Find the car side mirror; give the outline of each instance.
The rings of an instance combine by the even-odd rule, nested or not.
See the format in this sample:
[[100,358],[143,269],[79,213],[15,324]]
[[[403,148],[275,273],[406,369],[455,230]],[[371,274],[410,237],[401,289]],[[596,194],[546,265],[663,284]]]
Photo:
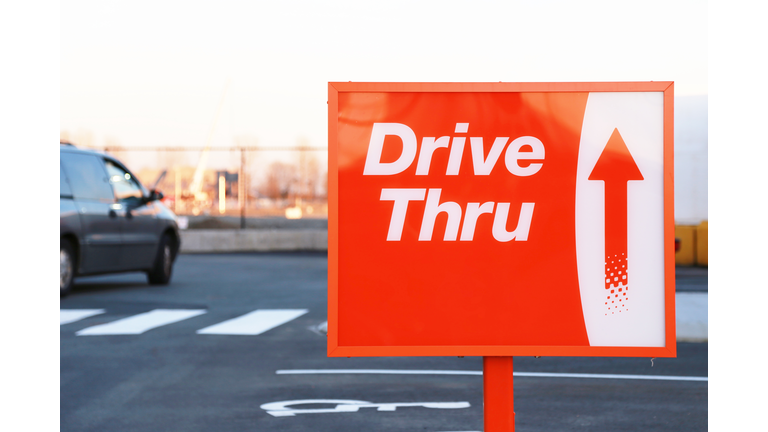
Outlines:
[[150,194],[148,198],[148,201],[156,201],[161,200],[165,197],[161,191],[154,189],[150,191]]

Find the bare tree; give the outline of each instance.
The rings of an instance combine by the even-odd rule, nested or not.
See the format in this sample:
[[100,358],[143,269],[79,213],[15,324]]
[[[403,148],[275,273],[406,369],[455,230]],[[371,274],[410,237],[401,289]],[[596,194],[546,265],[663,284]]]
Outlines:
[[274,199],[285,199],[295,193],[294,189],[297,178],[297,168],[293,165],[278,161],[274,161],[269,167],[267,173],[266,180],[263,186],[263,194]]
[[[239,189],[250,198],[254,194],[253,187],[254,183],[258,183],[259,174],[260,169],[263,163],[260,159],[261,155],[257,152],[251,151],[245,151],[245,160],[244,173],[245,179],[237,180],[245,182]],[[234,138],[235,146],[240,147],[256,147],[259,141],[254,137],[247,135],[242,135]],[[239,152],[231,154],[234,156],[232,160],[236,159],[236,163],[239,167],[242,162],[241,158],[243,155]]]
[[320,163],[318,159],[315,155],[310,155],[307,159],[304,170],[307,192],[306,198],[313,200],[318,196],[319,190],[318,190],[321,185],[321,176]]
[[319,194],[320,197],[327,198],[328,194],[328,172],[326,171],[322,176],[321,184]]
[[[321,164],[315,152],[308,150],[299,150],[297,156],[297,163],[299,175],[297,189],[298,196],[304,199],[314,200],[317,196],[322,194],[321,190],[322,186],[321,169]],[[301,138],[297,143],[299,147],[309,147],[309,141],[305,138]]]

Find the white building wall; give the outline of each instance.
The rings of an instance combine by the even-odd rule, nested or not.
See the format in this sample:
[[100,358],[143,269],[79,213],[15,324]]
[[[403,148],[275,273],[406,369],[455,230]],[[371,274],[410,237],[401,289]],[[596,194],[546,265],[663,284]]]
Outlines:
[[675,160],[675,219],[677,224],[686,225],[695,225],[708,219],[708,100],[707,95],[701,96],[675,96],[675,146],[674,150]]

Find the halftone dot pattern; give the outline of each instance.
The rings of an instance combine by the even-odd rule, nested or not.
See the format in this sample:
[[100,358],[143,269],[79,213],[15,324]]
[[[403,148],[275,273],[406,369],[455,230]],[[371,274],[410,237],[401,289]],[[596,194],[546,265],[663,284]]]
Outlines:
[[605,315],[611,314],[615,314],[627,311],[628,295],[628,276],[627,269],[628,265],[627,258],[624,253],[620,254],[607,255],[605,265],[605,278],[606,300],[604,304],[606,311]]

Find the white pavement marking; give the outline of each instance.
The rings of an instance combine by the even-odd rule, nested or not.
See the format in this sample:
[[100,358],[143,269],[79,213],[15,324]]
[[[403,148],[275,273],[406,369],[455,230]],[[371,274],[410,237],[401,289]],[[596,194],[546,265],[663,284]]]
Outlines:
[[481,371],[442,370],[400,370],[378,369],[292,369],[290,370],[277,370],[275,374],[394,374],[417,375],[476,375],[483,376]]
[[[455,409],[470,408],[469,402],[405,402],[383,403],[373,403],[365,401],[353,400],[319,399],[311,399],[309,400],[298,400],[282,401],[263,404],[260,407],[265,410],[271,415],[277,417],[295,416],[297,414],[340,413],[358,412],[360,408],[375,408],[379,411],[396,411],[398,407],[421,407],[435,409]],[[295,405],[305,405],[308,404],[312,405],[325,404],[332,404],[337,406],[330,408],[320,408],[298,409],[292,407]]]
[[[482,376],[482,371],[435,370],[398,370],[376,369],[296,369],[294,370],[278,370],[275,374],[393,374],[416,375],[463,375]],[[541,377],[564,378],[619,379],[656,380],[681,381],[700,381],[707,382],[709,377],[677,376],[641,375],[607,374],[560,373],[532,372],[513,372],[514,377]]]
[[96,315],[105,313],[105,309],[60,309],[60,325],[68,324],[74,322]]
[[675,295],[676,315],[676,335],[677,341],[692,342],[706,342],[708,339],[708,293],[692,292],[682,292]]
[[149,312],[143,313],[109,323],[90,327],[76,332],[77,336],[92,335],[118,335],[141,334],[149,330],[197,316],[206,313],[206,310],[187,310],[177,309],[173,310],[165,309],[157,309]]
[[202,329],[197,331],[198,334],[237,335],[259,335],[271,329],[291,321],[308,312],[308,309],[286,309],[264,310],[260,309],[236,318],[219,323]]

